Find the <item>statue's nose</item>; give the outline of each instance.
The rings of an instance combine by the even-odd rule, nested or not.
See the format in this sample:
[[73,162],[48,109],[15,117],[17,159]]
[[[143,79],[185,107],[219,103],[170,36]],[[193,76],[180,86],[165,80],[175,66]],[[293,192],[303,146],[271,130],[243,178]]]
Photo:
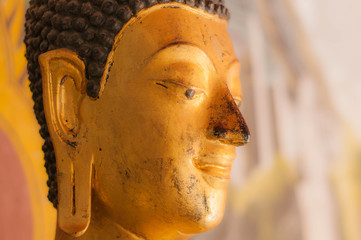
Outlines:
[[227,93],[221,97],[216,99],[214,104],[212,104],[210,116],[210,120],[209,125],[207,129],[207,137],[210,139],[217,140],[223,143],[236,146],[240,146],[244,145],[250,141],[250,133],[247,125],[239,109],[233,99],[227,88]]

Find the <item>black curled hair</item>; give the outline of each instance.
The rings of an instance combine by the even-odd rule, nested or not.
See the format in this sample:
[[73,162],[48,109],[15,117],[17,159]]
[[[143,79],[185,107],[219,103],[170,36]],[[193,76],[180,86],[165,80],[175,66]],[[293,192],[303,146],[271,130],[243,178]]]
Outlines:
[[57,178],[56,161],[53,145],[47,127],[44,113],[42,89],[42,82],[41,73],[38,61],[39,55],[48,51],[63,48],[76,52],[85,65],[86,69],[85,75],[88,80],[87,85],[87,93],[89,97],[97,98],[100,90],[100,80],[104,71],[108,55],[112,49],[116,36],[127,22],[141,10],[158,4],[174,2],[186,4],[192,7],[198,8],[212,14],[217,14],[222,18],[229,19],[229,13],[223,4],[223,0],[31,0],[30,5],[26,13],[25,33],[26,57],[28,61],[27,67],[30,84],[30,88],[33,94],[34,106],[35,115],[41,127],[39,133],[45,141],[42,148],[45,155],[45,167],[49,178],[47,182],[49,189],[48,197],[56,209],[58,202]]

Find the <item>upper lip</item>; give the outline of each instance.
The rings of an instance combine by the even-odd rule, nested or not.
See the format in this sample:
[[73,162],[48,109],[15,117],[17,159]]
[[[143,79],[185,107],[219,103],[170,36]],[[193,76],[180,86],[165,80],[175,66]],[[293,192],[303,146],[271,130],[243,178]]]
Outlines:
[[206,154],[196,158],[194,158],[192,162],[195,167],[205,173],[214,176],[225,179],[229,179],[233,161],[236,157],[232,154],[227,155],[221,154]]

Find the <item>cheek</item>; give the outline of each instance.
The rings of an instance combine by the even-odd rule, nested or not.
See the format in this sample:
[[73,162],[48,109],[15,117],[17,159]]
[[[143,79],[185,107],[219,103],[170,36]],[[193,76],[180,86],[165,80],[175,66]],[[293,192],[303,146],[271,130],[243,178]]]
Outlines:
[[184,163],[183,165],[178,167],[173,165],[174,169],[167,174],[164,182],[163,183],[165,195],[163,200],[162,209],[156,210],[159,212],[164,211],[169,213],[170,217],[174,222],[174,224],[180,223],[179,231],[186,233],[203,232],[215,227],[222,219],[224,212],[226,193],[226,189],[217,189],[211,188],[203,178],[201,173],[196,169],[191,166],[188,169]]
[[201,222],[205,224],[204,228],[218,221],[223,212],[223,203],[226,192],[212,189],[203,178],[200,172],[193,167],[191,160],[202,152],[207,142],[205,132],[207,125],[207,114],[205,106],[194,106],[175,102],[164,104],[168,100],[153,98],[152,102],[146,101],[142,98],[131,101],[127,104],[113,104],[109,111],[103,114],[104,118],[97,124],[102,130],[97,138],[102,151],[98,156],[106,156],[101,164],[99,174],[99,190],[107,203],[118,206],[113,209],[121,209],[125,202],[130,203],[125,205],[135,208],[143,202],[149,202],[155,213],[168,216],[175,221],[188,222],[190,226],[195,226]]

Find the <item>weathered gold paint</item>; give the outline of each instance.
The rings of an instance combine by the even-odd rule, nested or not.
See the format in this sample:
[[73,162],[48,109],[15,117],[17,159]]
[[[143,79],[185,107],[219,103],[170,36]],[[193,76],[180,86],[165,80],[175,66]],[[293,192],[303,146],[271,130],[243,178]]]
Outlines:
[[[92,99],[86,95],[86,81],[83,62],[72,52],[65,50],[56,50],[44,54],[39,57],[43,78],[44,106],[50,134],[54,145],[57,162],[59,197],[57,239],[182,239],[187,239],[192,235],[212,229],[222,220],[228,183],[236,146],[248,143],[249,131],[237,106],[242,97],[239,75],[239,66],[227,30],[227,22],[214,15],[180,4],[159,5],[143,11],[126,25],[117,38],[113,50],[108,59],[108,66],[113,65],[110,71],[105,73],[99,99]],[[110,77],[105,81],[107,73]]]

